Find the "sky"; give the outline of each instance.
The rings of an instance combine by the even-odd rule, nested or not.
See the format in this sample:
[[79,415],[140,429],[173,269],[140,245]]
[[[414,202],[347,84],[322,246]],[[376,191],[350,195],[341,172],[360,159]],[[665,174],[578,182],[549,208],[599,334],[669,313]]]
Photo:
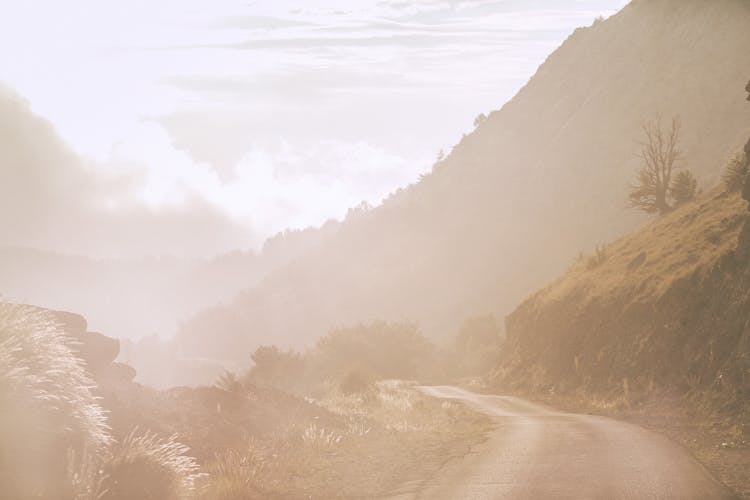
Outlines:
[[[297,1],[173,0],[116,2],[107,0],[0,0],[0,81],[27,100],[32,111],[50,121],[63,140],[99,174],[128,178],[128,200],[152,211],[175,211],[198,200],[253,236],[241,244],[260,246],[264,238],[284,229],[319,225],[329,218],[340,218],[363,200],[374,206],[396,188],[409,184],[430,168],[440,150],[448,151],[469,130],[476,114],[500,108],[531,76],[548,55],[577,27],[590,25],[597,16],[609,16],[626,4],[626,0],[347,0]],[[123,194],[108,203],[121,203]]]

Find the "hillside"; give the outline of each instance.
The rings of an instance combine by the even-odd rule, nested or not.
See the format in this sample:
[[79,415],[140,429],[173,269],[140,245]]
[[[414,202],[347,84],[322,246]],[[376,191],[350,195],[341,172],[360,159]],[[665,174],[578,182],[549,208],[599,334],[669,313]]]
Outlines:
[[624,209],[628,186],[639,163],[635,155],[642,121],[656,114],[681,116],[683,124],[682,150],[688,166],[705,186],[715,182],[725,158],[738,148],[750,132],[750,116],[735,104],[742,98],[748,70],[740,64],[750,43],[750,4],[741,0],[636,0],[612,17],[576,31],[550,56],[524,88],[500,110],[492,113],[420,182],[394,194],[379,207],[353,213],[334,236],[298,260],[268,276],[262,283],[243,292],[230,303],[202,312],[184,326],[174,344],[183,355],[243,359],[259,344],[307,345],[333,325],[377,318],[417,320],[427,335],[437,337],[454,334],[464,319],[480,314],[506,315],[523,297],[568,266],[576,254],[617,237],[643,221],[640,216]]
[[689,389],[693,386],[715,386],[737,398],[748,389],[746,376],[749,347],[747,325],[750,318],[750,272],[742,248],[737,249],[738,237],[747,219],[747,203],[738,195],[714,190],[704,197],[605,247],[601,254],[583,258],[561,277],[523,302],[506,320],[506,354],[497,377],[499,383],[519,387],[556,387],[558,391],[583,387],[596,391],[619,390],[626,378],[631,389],[655,385]]
[[265,382],[258,385],[245,374],[226,374],[215,386],[177,387],[161,391],[133,382],[136,370],[115,360],[121,345],[117,340],[89,330],[87,320],[80,314],[0,301],[0,370],[3,386],[0,396],[3,420],[0,436],[5,459],[0,470],[4,498],[193,499],[384,498],[436,474],[448,458],[460,458],[482,441],[491,421],[463,407],[425,396],[410,383],[395,380],[374,382],[345,394],[318,378],[321,390],[315,399],[292,396]]
[[[709,470],[744,498],[750,498],[750,478],[747,473],[750,460],[750,408],[748,404],[750,396],[750,255],[750,180],[746,179],[742,196],[716,188],[698,199],[587,256],[582,256],[565,274],[528,298],[506,318],[506,343],[496,371],[489,379],[494,390],[523,394],[580,412],[604,413],[661,432],[691,451]],[[744,150],[750,154],[750,140]]]

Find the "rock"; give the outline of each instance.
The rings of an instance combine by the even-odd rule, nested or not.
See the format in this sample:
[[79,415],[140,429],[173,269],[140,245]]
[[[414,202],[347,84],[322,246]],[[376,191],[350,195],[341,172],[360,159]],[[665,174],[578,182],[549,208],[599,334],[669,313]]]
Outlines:
[[87,330],[87,320],[81,315],[65,311],[54,311],[50,310],[49,312],[57,323],[63,328],[65,332],[75,336],[75,335],[84,334]]
[[79,343],[74,348],[80,358],[84,360],[89,371],[96,377],[116,359],[119,354],[120,348],[120,340],[109,337],[97,332],[85,332],[82,334],[74,335],[74,337]]
[[119,384],[132,382],[137,374],[136,370],[132,367],[123,363],[116,362],[107,366],[101,371],[99,376],[101,382],[111,386]]

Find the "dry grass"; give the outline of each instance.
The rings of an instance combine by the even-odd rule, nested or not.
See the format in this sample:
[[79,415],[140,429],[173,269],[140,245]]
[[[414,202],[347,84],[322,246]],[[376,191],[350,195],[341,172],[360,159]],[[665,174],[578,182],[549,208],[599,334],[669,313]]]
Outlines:
[[560,301],[575,294],[583,307],[586,300],[617,295],[627,295],[636,301],[657,297],[670,287],[676,280],[690,275],[700,268],[707,268],[714,264],[720,256],[734,248],[746,214],[746,203],[736,194],[725,193],[717,188],[643,227],[637,231],[597,250],[596,255],[588,259],[580,259],[567,273],[533,296],[536,307],[542,307],[548,303]]
[[110,443],[104,414],[89,389],[94,384],[89,378],[81,361],[73,355],[69,339],[51,317],[44,312],[33,307],[0,303],[0,442],[2,446],[0,457],[0,481],[4,493],[10,497],[43,497],[60,494],[60,489],[69,487],[68,479],[70,451],[80,456],[89,451],[96,454]]
[[201,476],[198,465],[194,459],[188,455],[188,448],[177,441],[177,436],[162,438],[151,432],[141,432],[135,429],[121,441],[113,446],[103,468],[102,488],[104,493],[101,498],[105,500],[122,500],[138,498],[145,500],[179,500],[193,497],[195,493],[195,483]]
[[486,419],[461,407],[426,398],[410,383],[395,381],[376,382],[372,391],[358,395],[333,394],[316,402],[336,415],[325,422],[317,419],[285,426],[267,438],[247,441],[244,451],[228,451],[217,454],[205,467],[209,475],[205,481],[204,499],[209,500],[267,498],[380,498],[406,482],[426,478],[451,456],[464,453],[472,443],[480,440],[489,423]]

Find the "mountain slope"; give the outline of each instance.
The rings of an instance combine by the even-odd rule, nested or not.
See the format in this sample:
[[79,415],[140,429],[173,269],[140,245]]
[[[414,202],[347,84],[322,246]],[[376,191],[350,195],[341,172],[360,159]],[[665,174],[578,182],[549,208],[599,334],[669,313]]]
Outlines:
[[745,201],[737,195],[716,191],[607,246],[600,255],[582,259],[561,277],[523,302],[506,320],[507,336],[506,354],[497,376],[498,382],[516,386],[554,386],[558,390],[582,387],[595,391],[619,389],[626,378],[631,390],[652,385],[686,388],[696,385],[714,386],[747,401],[749,386],[746,374],[750,369],[750,267],[747,263],[747,247],[736,248],[739,235],[748,218]]
[[391,196],[381,207],[350,216],[336,236],[236,298],[232,304],[216,307],[199,315],[184,327],[175,344],[185,354],[244,357],[259,343],[304,344],[318,337],[332,324],[377,318],[418,320],[429,336],[452,334],[466,317],[491,312],[503,316],[525,295],[565,268],[578,252],[614,238],[643,220],[639,215],[624,210],[627,189],[638,163],[634,155],[642,121],[656,114],[681,116],[684,128],[682,145],[687,164],[704,184],[715,181],[724,158],[738,148],[750,130],[750,117],[736,105],[747,77],[744,54],[750,43],[750,4],[741,0],[636,0],[610,19],[576,31],[543,65],[517,96],[462,140],[421,182]]

